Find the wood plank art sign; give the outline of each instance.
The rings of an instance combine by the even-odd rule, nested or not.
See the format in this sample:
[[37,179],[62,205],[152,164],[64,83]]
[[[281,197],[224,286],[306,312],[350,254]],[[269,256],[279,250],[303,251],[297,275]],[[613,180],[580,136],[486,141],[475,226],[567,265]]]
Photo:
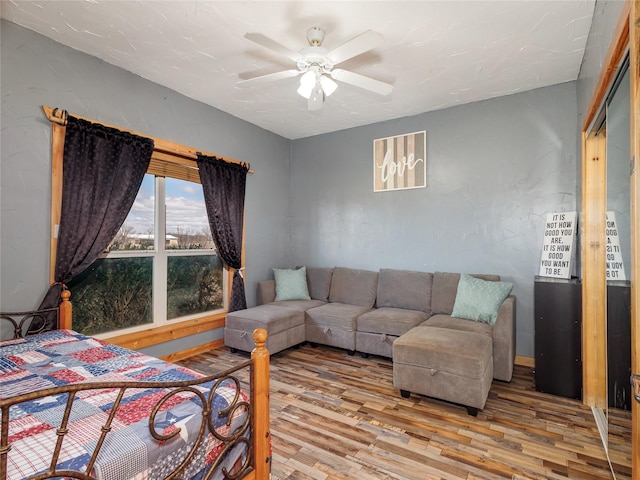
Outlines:
[[374,174],[374,192],[426,187],[426,131],[417,132],[374,140],[373,148],[374,152],[373,158]]

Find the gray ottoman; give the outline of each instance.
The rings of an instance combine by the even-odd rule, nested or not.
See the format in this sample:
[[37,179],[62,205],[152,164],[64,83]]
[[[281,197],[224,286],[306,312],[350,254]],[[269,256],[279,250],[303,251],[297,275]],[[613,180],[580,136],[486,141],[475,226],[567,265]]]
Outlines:
[[393,387],[400,389],[403,397],[408,398],[412,392],[464,405],[470,415],[477,415],[478,409],[484,408],[493,378],[493,358],[491,337],[484,334],[421,325],[412,329],[397,339],[393,344]]
[[254,347],[252,332],[257,328],[264,328],[268,334],[266,347],[271,355],[288,348],[299,344],[305,341],[305,332],[304,311],[291,308],[273,305],[262,305],[233,312],[227,314],[224,336],[224,344],[233,350],[235,349],[250,352]]

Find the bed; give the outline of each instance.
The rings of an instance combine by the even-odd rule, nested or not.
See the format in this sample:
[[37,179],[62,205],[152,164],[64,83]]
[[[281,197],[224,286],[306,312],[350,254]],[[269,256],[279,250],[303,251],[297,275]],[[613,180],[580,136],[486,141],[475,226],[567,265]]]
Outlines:
[[254,332],[255,347],[250,359],[210,376],[59,327],[71,324],[70,292],[64,290],[59,308],[30,312],[0,313],[0,327],[5,339],[0,344],[0,478],[15,479],[69,478],[118,480],[179,478],[184,479],[231,479],[264,480],[269,478],[270,466],[269,407],[269,355],[265,347],[267,333],[260,328]]

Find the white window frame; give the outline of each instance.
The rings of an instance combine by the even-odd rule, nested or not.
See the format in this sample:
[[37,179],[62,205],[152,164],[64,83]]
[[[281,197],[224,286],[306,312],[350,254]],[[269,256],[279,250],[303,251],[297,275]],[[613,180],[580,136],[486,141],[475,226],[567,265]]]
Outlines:
[[178,322],[206,317],[220,313],[227,313],[227,290],[229,286],[227,275],[223,275],[223,307],[215,310],[183,316],[171,319],[167,318],[167,285],[168,261],[169,257],[187,256],[218,255],[210,249],[172,250],[166,248],[165,242],[166,232],[166,197],[165,178],[154,174],[154,250],[143,251],[137,250],[115,250],[102,254],[100,258],[116,259],[121,258],[153,258],[152,275],[152,322],[123,329],[100,333],[93,335],[97,338],[107,338],[117,335],[131,333]]

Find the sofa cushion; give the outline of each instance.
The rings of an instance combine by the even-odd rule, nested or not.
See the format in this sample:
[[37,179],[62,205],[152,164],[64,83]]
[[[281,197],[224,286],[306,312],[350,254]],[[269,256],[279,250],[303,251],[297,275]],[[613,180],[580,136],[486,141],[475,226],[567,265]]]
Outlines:
[[257,304],[261,305],[273,302],[275,298],[275,280],[265,280],[257,282],[256,288],[256,296]]
[[513,288],[513,284],[509,282],[493,281],[488,281],[470,276],[466,274],[461,274],[454,305],[452,315],[454,317],[486,323],[490,325],[494,325],[498,314],[498,310]]
[[356,319],[362,314],[371,310],[370,308],[350,304],[340,303],[329,303],[306,311],[305,320],[307,324],[319,326],[330,326],[337,327],[344,330],[352,331],[356,331]]
[[440,371],[463,377],[478,379],[482,378],[490,362],[492,363],[492,342],[490,337],[469,332],[455,331],[445,328],[439,328],[421,325],[411,330],[393,343],[393,363],[423,367],[430,371],[432,375]]
[[376,301],[377,307],[387,307],[414,310],[430,313],[431,309],[431,293],[433,281],[433,273],[403,270],[385,269],[381,269],[379,273],[377,291],[377,297]]
[[304,325],[304,313],[299,310],[268,304],[228,313],[226,320],[226,328],[244,331],[251,333],[257,328],[265,328],[270,335],[284,331],[300,325]]
[[325,302],[318,300],[310,299],[312,300],[291,300],[272,302],[267,305],[272,305],[285,307],[294,309],[300,311],[305,311],[311,308],[314,308],[325,304]]
[[233,349],[251,352],[255,346],[252,335],[253,331],[257,328],[263,328],[267,330],[268,336],[266,346],[272,355],[276,353],[305,341],[306,327],[304,323],[304,312],[298,310],[272,305],[262,305],[251,308],[232,312],[227,315],[224,331],[224,344]]
[[449,315],[437,314],[430,317],[429,319],[422,323],[422,325],[443,328],[447,328],[453,330],[470,332],[475,333],[480,333],[490,337],[493,337],[493,327],[489,324],[453,317]]
[[360,306],[370,308],[375,304],[378,277],[378,273],[373,271],[336,267],[333,272],[329,298],[330,302],[336,302]]
[[[434,272],[433,280],[431,308],[433,314],[445,314],[450,315],[453,311],[460,275],[459,273]],[[472,274],[473,277],[491,281],[499,281],[500,277],[496,275],[492,275]]]
[[275,301],[292,300],[311,300],[309,293],[307,283],[306,268],[302,267],[298,269],[279,269],[273,268],[276,290]]
[[429,315],[423,311],[386,307],[381,307],[360,315],[357,319],[357,331],[398,336],[403,334],[428,319]]
[[310,297],[315,300],[319,300],[324,302],[328,302],[330,290],[333,271],[333,268],[307,267],[307,280]]

